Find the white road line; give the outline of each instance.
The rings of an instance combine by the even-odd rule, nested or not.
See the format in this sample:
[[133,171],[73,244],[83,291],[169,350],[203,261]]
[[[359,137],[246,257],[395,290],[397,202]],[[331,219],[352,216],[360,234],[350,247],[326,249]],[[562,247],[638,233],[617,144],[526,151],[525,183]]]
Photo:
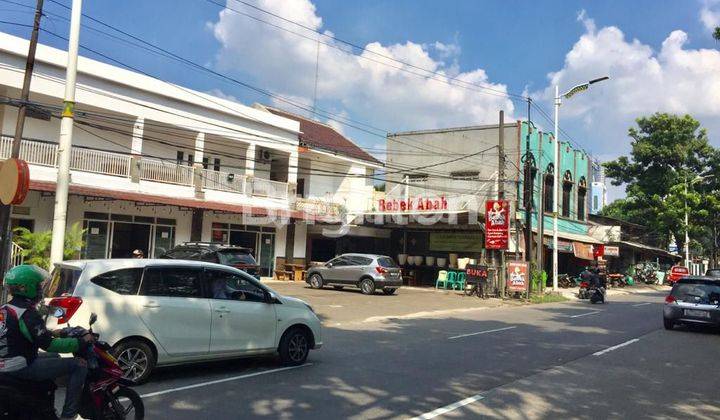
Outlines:
[[633,307],[637,307],[641,306],[650,305],[653,303],[651,302],[644,302],[646,303],[641,303],[632,305]]
[[613,346],[597,352],[593,353],[593,356],[600,356],[604,354],[615,350],[621,348],[639,341],[639,339],[635,338],[637,339],[632,339],[623,343]]
[[489,330],[472,333],[465,334],[454,336],[447,338],[450,340],[471,336],[496,332],[508,330],[516,328],[518,326],[509,326],[511,327],[507,327]]
[[197,388],[243,379],[274,373],[311,366],[313,363],[308,363],[298,366],[293,366],[274,369],[266,370],[258,372],[242,375],[211,381],[194,384],[145,394],[141,395],[142,398],[147,398],[172,393]]
[[413,418],[410,420],[426,420],[434,418],[455,410],[462,407],[473,403],[483,399],[485,397],[480,394],[478,394],[459,401],[437,409],[432,411]]
[[570,318],[576,318],[591,315],[597,314],[601,312],[602,311],[593,311],[595,312],[591,312],[575,315],[570,316]]

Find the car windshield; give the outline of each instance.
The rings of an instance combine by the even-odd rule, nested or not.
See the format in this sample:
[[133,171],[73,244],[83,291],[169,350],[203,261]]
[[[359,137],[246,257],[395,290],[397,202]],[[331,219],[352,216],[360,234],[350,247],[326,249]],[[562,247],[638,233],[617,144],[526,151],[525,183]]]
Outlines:
[[678,301],[702,304],[709,304],[716,305],[720,304],[720,282],[683,282],[677,284],[673,289],[672,294]]
[[720,278],[720,268],[716,269],[711,269],[707,270],[706,275],[707,276]]
[[378,265],[385,268],[394,268],[398,267],[394,260],[388,257],[381,257],[377,259]]
[[218,255],[220,260],[220,263],[226,265],[257,265],[256,261],[252,255],[246,251],[229,249],[227,250],[222,250],[218,251]]

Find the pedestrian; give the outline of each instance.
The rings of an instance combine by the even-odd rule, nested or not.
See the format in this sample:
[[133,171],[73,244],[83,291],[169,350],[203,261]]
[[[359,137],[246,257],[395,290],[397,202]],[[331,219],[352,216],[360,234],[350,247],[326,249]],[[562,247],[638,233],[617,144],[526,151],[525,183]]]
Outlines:
[[144,258],[144,254],[142,250],[138,249],[135,249],[132,253],[132,257],[136,259],[142,259]]

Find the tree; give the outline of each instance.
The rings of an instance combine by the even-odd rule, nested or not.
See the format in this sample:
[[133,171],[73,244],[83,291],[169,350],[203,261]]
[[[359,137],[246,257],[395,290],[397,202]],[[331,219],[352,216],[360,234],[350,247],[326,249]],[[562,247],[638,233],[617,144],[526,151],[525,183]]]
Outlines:
[[713,37],[717,40],[720,41],[720,27],[716,27],[713,33]]
[[[611,205],[603,214],[644,225],[660,235],[659,245],[667,245],[671,232],[675,237],[679,247],[684,245],[685,227],[684,216],[686,203],[694,220],[691,226],[697,226],[698,212],[702,196],[692,186],[692,181],[700,174],[707,172],[717,151],[709,144],[706,132],[695,119],[688,115],[681,116],[662,113],[657,113],[649,117],[641,117],[636,120],[637,126],[629,129],[629,136],[632,140],[630,157],[622,156],[614,161],[605,163],[606,174],[614,186],[626,185],[627,198]],[[698,235],[697,229],[690,234]]]
[[[23,250],[24,263],[37,265],[44,268],[50,268],[50,254],[52,231],[37,232],[33,232],[23,227],[19,227],[14,230],[14,240]],[[78,258],[80,250],[84,245],[84,236],[87,229],[82,229],[80,223],[76,221],[68,230],[65,236],[63,256],[64,260]]]

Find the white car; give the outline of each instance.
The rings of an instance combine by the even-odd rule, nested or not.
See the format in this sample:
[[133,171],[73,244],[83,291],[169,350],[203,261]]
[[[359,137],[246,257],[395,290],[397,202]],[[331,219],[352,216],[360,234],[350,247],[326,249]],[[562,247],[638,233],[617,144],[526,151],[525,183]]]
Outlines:
[[80,325],[86,327],[91,313],[98,314],[98,320],[92,329],[110,344],[127,378],[139,383],[146,381],[154,367],[204,361],[278,353],[283,364],[298,365],[305,363],[310,349],[319,349],[322,345],[321,324],[313,309],[301,300],[279,295],[243,271],[222,265],[196,261],[149,259],[108,259],[96,260],[67,261],[56,265],[52,279],[45,287],[46,304],[66,310],[65,319],[48,318],[48,328]]

